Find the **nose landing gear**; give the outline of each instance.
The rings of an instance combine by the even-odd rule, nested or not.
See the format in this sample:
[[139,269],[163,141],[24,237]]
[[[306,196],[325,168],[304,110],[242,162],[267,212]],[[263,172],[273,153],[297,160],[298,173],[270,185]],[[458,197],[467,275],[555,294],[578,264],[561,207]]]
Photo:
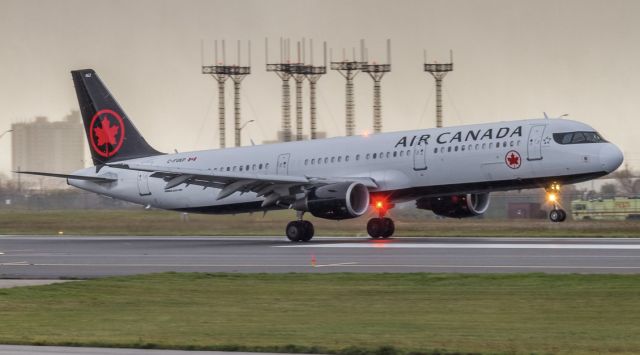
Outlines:
[[565,211],[559,207],[558,199],[559,201],[560,184],[555,182],[545,189],[547,196],[547,201],[553,204],[553,208],[549,214],[549,218],[551,222],[562,222],[566,220],[567,215]]

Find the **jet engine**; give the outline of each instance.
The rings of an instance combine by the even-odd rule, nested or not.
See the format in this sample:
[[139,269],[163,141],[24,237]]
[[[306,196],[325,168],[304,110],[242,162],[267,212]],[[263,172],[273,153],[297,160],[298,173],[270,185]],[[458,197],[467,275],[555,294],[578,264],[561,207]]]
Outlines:
[[419,209],[424,209],[433,211],[436,215],[445,217],[458,218],[463,218],[477,216],[486,212],[489,206],[490,198],[488,193],[483,193],[481,194],[470,194],[443,196],[439,197],[421,198],[416,201],[416,207]]
[[346,182],[327,185],[314,188],[309,191],[306,197],[297,201],[293,205],[293,209],[307,211],[314,216],[321,218],[336,220],[354,218],[363,215],[367,210],[369,206],[369,192],[366,186],[357,182]]

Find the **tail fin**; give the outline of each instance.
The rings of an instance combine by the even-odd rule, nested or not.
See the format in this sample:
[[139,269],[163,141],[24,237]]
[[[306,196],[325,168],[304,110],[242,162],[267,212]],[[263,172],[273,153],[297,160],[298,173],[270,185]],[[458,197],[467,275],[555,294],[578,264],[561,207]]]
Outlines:
[[138,131],[97,75],[93,69],[71,71],[88,141],[94,165],[100,165],[115,161],[163,154],[151,147]]

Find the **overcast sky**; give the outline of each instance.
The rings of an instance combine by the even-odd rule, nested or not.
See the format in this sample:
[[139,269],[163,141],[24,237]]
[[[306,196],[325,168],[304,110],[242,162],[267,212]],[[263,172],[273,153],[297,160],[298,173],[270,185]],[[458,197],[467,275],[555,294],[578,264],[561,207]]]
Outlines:
[[[274,139],[276,129],[280,127],[280,80],[272,73],[265,72],[264,38],[270,38],[271,57],[276,60],[279,37],[312,38],[316,41],[315,64],[321,63],[320,41],[327,41],[337,60],[342,58],[342,48],[357,47],[360,38],[366,39],[371,61],[383,62],[386,56],[384,47],[386,38],[392,39],[392,71],[382,80],[383,128],[386,132],[435,126],[435,92],[433,79],[422,70],[424,48],[433,60],[445,61],[453,48],[455,69],[444,81],[444,125],[454,125],[542,117],[545,111],[552,117],[564,114],[591,125],[624,150],[627,163],[640,169],[640,44],[640,1],[544,1],[390,1],[304,1],[300,0],[158,1],[59,1],[0,0],[0,131],[8,130],[11,124],[43,114],[56,121],[78,107],[69,70],[93,67],[149,142],[162,151],[216,148],[218,144],[216,81],[201,74],[201,39],[205,44],[207,64],[213,62],[213,40],[227,39],[227,63],[235,62],[235,40],[252,40],[252,74],[242,83],[243,120],[256,119],[244,130],[244,142]],[[337,72],[330,72],[319,81],[318,110],[319,128],[331,136],[344,135],[344,80]],[[372,79],[362,74],[355,79],[357,132],[372,129]],[[0,171],[10,171],[10,135],[0,139]],[[227,146],[232,146],[232,85],[227,83]],[[308,108],[305,104],[305,132],[308,132]]]

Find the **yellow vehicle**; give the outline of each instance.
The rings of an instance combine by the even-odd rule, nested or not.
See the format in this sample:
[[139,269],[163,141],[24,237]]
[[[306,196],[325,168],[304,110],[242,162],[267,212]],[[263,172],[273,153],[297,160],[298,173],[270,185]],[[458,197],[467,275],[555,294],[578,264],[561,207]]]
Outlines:
[[640,197],[616,197],[603,199],[605,198],[586,200],[573,200],[571,203],[573,220],[640,220]]

